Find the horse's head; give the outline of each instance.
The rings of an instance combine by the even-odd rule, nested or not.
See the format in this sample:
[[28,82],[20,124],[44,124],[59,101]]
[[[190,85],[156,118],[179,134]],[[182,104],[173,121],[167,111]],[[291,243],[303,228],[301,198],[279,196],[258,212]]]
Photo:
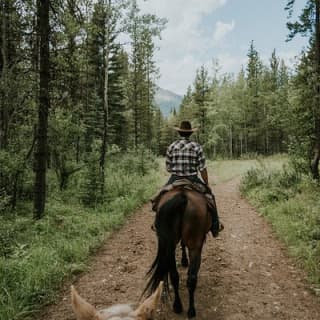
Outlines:
[[95,307],[90,304],[81,297],[73,286],[71,286],[71,297],[72,307],[76,316],[77,320],[150,320],[154,318],[155,311],[158,304],[160,300],[163,287],[162,281],[159,286],[155,292],[148,298],[144,302],[140,304],[136,310],[133,310],[131,306],[125,304],[119,305],[115,305],[103,310],[97,311]]

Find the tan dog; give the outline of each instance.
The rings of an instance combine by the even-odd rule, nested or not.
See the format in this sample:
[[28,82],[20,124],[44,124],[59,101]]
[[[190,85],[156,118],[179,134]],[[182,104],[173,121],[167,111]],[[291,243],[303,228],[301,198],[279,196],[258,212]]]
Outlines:
[[131,306],[126,304],[115,305],[103,310],[97,311],[92,305],[87,302],[81,297],[73,286],[71,286],[71,295],[72,307],[76,316],[77,320],[153,320],[156,308],[159,303],[161,296],[163,288],[163,282],[160,282],[159,286],[155,292],[148,298],[134,311]]

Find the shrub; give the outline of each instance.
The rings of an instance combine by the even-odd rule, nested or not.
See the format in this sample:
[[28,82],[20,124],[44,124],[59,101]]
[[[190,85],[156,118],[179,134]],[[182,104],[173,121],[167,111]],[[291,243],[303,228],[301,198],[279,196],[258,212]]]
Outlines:
[[[101,189],[100,170],[97,159],[93,157],[93,160],[88,161],[86,168],[83,171],[81,175],[79,184],[80,188],[78,194],[81,202],[88,206],[96,206],[104,201],[104,200],[111,201],[119,197],[125,197],[132,192],[133,189],[142,189],[139,182],[142,177],[148,174],[150,170],[154,170],[157,168],[158,164],[153,154],[147,151],[140,149],[136,152],[131,152],[125,155],[116,154],[109,157],[106,163],[105,174],[105,191],[103,195],[101,193]],[[142,188],[146,188],[143,185]]]
[[253,168],[252,168],[245,174],[241,180],[240,189],[241,192],[244,193],[263,184],[266,178],[263,171],[261,169]]

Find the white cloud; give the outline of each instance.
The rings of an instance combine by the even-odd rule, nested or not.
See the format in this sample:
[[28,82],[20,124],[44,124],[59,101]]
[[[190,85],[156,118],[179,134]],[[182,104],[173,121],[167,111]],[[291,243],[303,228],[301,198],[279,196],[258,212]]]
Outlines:
[[186,88],[190,85],[192,85],[192,82],[195,77],[196,73],[196,69],[202,64],[202,61],[198,59],[194,56],[190,54],[184,56],[180,59],[167,59],[160,62],[159,66],[161,70],[162,76],[159,82],[160,87],[169,89],[176,93],[183,95],[186,91]]
[[234,21],[233,21],[230,23],[224,23],[220,21],[219,20],[216,24],[216,25],[213,37],[214,43],[215,45],[219,45],[226,36],[229,33],[233,30],[235,25]]
[[182,22],[191,24],[198,21],[199,16],[210,13],[226,4],[227,0],[152,0],[146,1],[142,0],[138,0],[139,5],[143,12],[148,12],[155,13],[159,16],[168,17],[170,25],[178,25]]
[[246,59],[246,56],[237,55],[239,56],[233,55],[229,53],[222,53],[218,55],[217,54],[217,58],[220,68],[221,66],[220,73],[238,73],[240,70],[242,66],[246,65],[247,57]]
[[150,0],[148,1],[138,0],[138,3],[143,13],[154,13],[158,16],[168,18],[168,23],[166,28],[162,34],[162,40],[157,41],[157,45],[160,49],[156,54],[156,58],[162,76],[158,85],[181,94],[185,93],[187,86],[192,83],[195,76],[195,72],[204,62],[208,60],[208,53],[213,46],[212,35],[210,32],[214,27],[210,27],[208,32],[208,25],[203,26],[203,18],[209,15],[226,4],[228,0]]

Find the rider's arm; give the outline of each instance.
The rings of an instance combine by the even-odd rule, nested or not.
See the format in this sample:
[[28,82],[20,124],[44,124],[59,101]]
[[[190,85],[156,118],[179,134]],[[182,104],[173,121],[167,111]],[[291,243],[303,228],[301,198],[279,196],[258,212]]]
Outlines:
[[166,168],[169,173],[171,173],[172,169],[172,159],[171,150],[171,146],[169,146],[166,153]]
[[202,179],[206,185],[210,188],[209,186],[208,175],[206,167],[206,160],[203,151],[202,147],[200,146],[198,154],[198,160],[199,164],[198,169],[201,175]]
[[200,171],[201,176],[205,184],[208,185],[208,175],[207,170],[205,167],[204,169]]

